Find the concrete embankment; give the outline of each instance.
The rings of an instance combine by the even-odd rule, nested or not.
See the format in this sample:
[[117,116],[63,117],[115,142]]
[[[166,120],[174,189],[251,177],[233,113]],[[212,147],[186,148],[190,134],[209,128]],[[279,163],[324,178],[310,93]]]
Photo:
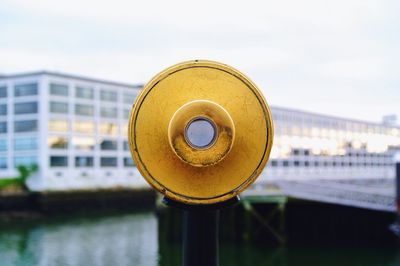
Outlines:
[[0,214],[7,215],[10,213],[21,212],[44,213],[79,212],[83,212],[97,210],[129,210],[152,209],[155,205],[156,194],[153,190],[146,188],[141,189],[124,189],[102,190],[91,190],[47,192],[24,192],[8,193],[0,195]]

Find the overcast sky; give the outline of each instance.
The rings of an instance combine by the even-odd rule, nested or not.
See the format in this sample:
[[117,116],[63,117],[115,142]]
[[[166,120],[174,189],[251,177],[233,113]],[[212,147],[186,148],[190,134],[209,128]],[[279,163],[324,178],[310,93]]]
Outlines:
[[262,90],[269,104],[359,119],[377,121],[385,114],[400,114],[400,1],[367,0],[325,1],[233,1],[174,1],[131,1],[70,0],[66,1],[42,0],[29,1],[0,0],[0,72],[5,74],[28,71],[49,70],[132,83],[144,83],[164,68],[181,61],[195,59],[209,59],[223,62],[237,68],[251,78]]

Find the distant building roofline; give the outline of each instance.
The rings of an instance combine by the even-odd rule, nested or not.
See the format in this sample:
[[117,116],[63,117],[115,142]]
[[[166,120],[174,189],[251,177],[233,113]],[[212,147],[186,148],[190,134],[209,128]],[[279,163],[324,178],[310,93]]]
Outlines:
[[143,87],[143,84],[130,84],[121,82],[117,82],[113,81],[94,78],[87,77],[78,75],[62,73],[60,72],[47,71],[43,70],[43,71],[28,72],[24,73],[5,75],[0,73],[0,79],[15,78],[21,78],[25,77],[34,76],[46,75],[55,76],[63,78],[76,79],[89,82],[94,82],[101,83],[114,86],[118,86],[129,87],[139,89]]
[[376,126],[385,126],[391,128],[400,128],[400,125],[388,125],[381,122],[370,121],[366,120],[351,118],[332,115],[328,114],[324,114],[312,111],[307,111],[294,108],[283,107],[279,106],[271,105],[271,109],[276,109],[281,111],[285,111],[298,113],[306,115],[319,116],[325,118],[339,120],[352,122],[357,123],[362,123],[371,125]]

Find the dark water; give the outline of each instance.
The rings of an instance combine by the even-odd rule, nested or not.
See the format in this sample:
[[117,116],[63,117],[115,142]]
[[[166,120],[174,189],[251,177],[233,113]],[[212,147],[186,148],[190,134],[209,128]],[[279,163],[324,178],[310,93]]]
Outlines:
[[[81,216],[70,216],[20,221],[0,222],[0,266],[22,265],[81,266],[102,265],[106,266],[141,265],[180,265],[180,248],[179,244],[159,243],[158,238],[158,227],[157,220],[153,213],[117,214],[85,217]],[[349,247],[343,248],[335,247],[291,247],[273,248],[262,245],[236,245],[232,243],[221,243],[221,265],[275,265],[286,266],[290,265],[355,266],[369,266],[376,265],[391,266],[400,265],[400,251],[395,247]]]

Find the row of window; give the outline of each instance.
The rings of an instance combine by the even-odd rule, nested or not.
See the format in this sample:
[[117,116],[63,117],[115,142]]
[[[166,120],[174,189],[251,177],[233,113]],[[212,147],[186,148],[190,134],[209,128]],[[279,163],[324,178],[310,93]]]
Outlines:
[[[25,102],[21,103],[14,103],[14,115],[25,114],[34,114],[38,113],[38,102]],[[51,113],[68,114],[69,110],[68,103],[51,101],[49,108]],[[85,116],[94,116],[95,112],[94,106],[90,105],[82,104],[75,104],[75,114]],[[100,107],[100,116],[106,118],[118,118],[118,109],[115,107]],[[6,104],[0,104],[0,116],[6,116],[8,113],[8,109]],[[128,118],[130,110],[124,108],[123,113],[123,118]]]
[[[15,157],[14,158],[14,166],[16,167],[21,165],[26,166],[37,164],[37,157],[35,156],[17,156]],[[0,157],[0,167],[1,169],[5,169],[8,167],[7,158],[3,157]]]
[[[18,84],[14,86],[14,97],[27,96],[38,95],[38,83],[28,83],[26,84]],[[85,99],[94,99],[95,95],[95,91],[92,87],[77,86],[75,89],[75,97]],[[69,86],[61,84],[51,83],[49,89],[50,95],[65,96],[69,96]],[[113,102],[117,102],[118,98],[118,94],[114,91],[104,90],[100,90],[100,100],[105,101]],[[122,96],[123,102],[128,104],[132,104],[135,100],[136,94],[132,93],[124,93]],[[4,98],[8,97],[8,91],[6,86],[0,86],[0,98]]]
[[325,161],[301,161],[297,160],[293,161],[283,160],[270,160],[269,165],[273,167],[298,167],[302,166],[309,167],[317,167],[321,166],[328,167],[354,167],[375,166],[391,166],[394,164],[390,162],[347,162]]
[[[95,91],[92,87],[78,86],[75,89],[75,97],[83,99],[95,99]],[[69,88],[67,85],[52,83],[50,85],[50,91],[49,91],[51,95],[62,96],[69,96]],[[113,91],[105,90],[100,90],[99,98],[103,101],[116,102],[118,101],[118,96],[117,92]],[[127,104],[131,104],[135,101],[136,94],[130,93],[124,93],[122,96],[123,102]]]
[[[345,156],[350,157],[369,157],[386,158],[390,158],[393,156],[389,153],[379,153],[369,152],[365,150],[361,150],[358,152],[346,152],[346,153],[342,155],[338,155],[341,157]],[[298,156],[310,156],[311,153],[310,150],[302,149],[292,149],[291,155]],[[326,155],[330,157],[333,155],[325,154],[323,152],[319,155]]]
[[[14,97],[27,96],[33,95],[37,95],[38,93],[38,84],[36,83],[30,83],[26,84],[19,84],[14,86]],[[8,95],[7,87],[5,86],[1,86],[0,89],[0,98],[6,98]]]
[[[18,133],[19,132],[33,132],[38,130],[38,121],[36,120],[21,120],[19,121],[14,121],[14,132]],[[5,122],[0,122],[0,133],[7,133],[8,131],[8,129],[7,122],[3,121]]]
[[[14,150],[20,151],[25,150],[36,150],[38,147],[37,137],[26,137],[24,138],[14,138],[13,143]],[[72,139],[72,144],[75,149],[84,150],[94,150],[95,144],[94,140],[91,138],[81,138],[77,137]],[[49,148],[54,149],[68,149],[68,141],[66,137],[52,136],[48,138],[48,144]],[[114,140],[102,140],[99,145],[100,150],[109,151],[118,151],[118,141]],[[8,143],[6,139],[0,139],[0,151],[8,151]],[[125,151],[129,150],[127,141],[122,141],[123,150]]]
[[[67,102],[50,101],[50,104],[49,109],[51,113],[64,114],[68,114],[69,112],[69,106]],[[74,107],[75,107],[74,112],[76,115],[87,116],[94,116],[95,114],[95,108],[93,105],[83,104],[75,104]],[[106,118],[117,118],[118,116],[118,111],[117,107],[100,107],[100,116]],[[128,109],[124,109],[123,112],[123,118],[128,118],[130,110]]]
[[[21,103],[15,103],[14,106],[14,113],[15,115],[24,114],[33,114],[38,113],[38,103],[36,102],[25,102]],[[8,109],[6,104],[1,104],[0,107],[0,116],[4,116],[8,114]]]
[[[15,156],[14,159],[14,166],[16,167],[21,165],[28,166],[33,164],[37,164],[37,157],[31,156]],[[94,167],[94,157],[88,156],[76,156],[74,162],[75,160],[74,167]],[[49,163],[50,167],[68,167],[68,157],[64,156],[50,156]],[[118,161],[117,157],[100,157],[100,167],[118,167]],[[131,157],[123,157],[123,167],[134,167],[135,165]],[[0,169],[5,169],[8,167],[7,158],[3,157],[0,157]]]
[[[346,167],[387,166],[393,166],[393,163],[372,162],[370,163],[338,162],[327,162],[329,161],[322,162],[316,161],[312,162],[306,161],[290,161],[284,160],[280,161],[276,160],[271,160],[268,164],[272,167],[277,167],[281,166],[286,167],[298,167],[302,166],[309,167],[317,167],[321,166],[328,167]],[[76,156],[74,159],[74,167],[94,167],[94,156]],[[14,166],[24,165],[28,165],[37,164],[37,157],[33,156],[18,156],[14,158]],[[67,167],[69,162],[67,156],[50,156],[49,163],[51,167]],[[118,167],[118,157],[100,157],[100,167]],[[131,167],[135,166],[133,160],[129,157],[123,157],[123,167]],[[7,158],[0,157],[0,168],[7,168]]]
[[300,124],[306,124],[318,126],[326,128],[351,128],[352,124],[343,120],[325,118],[313,115],[306,115],[300,114],[293,112],[287,112],[283,113],[275,110],[273,107],[272,114],[273,120],[277,122],[287,122],[291,124],[297,123]]
[[320,128],[351,131],[356,132],[367,132],[372,133],[387,134],[392,128],[388,126],[381,125],[364,122],[359,122],[347,121],[344,119],[330,118],[322,117],[318,115],[305,115],[299,114],[295,112],[287,112],[283,113],[272,108],[272,113],[273,119],[276,123],[276,128],[279,129],[280,125],[288,124],[293,125],[297,124],[298,125],[307,124],[307,128],[313,126]]
[[[14,121],[14,132],[18,133],[23,132],[36,132],[38,129],[38,120],[20,120],[18,121]],[[84,133],[95,133],[95,125],[93,122],[85,121],[76,121],[73,125],[73,130],[77,132]],[[58,132],[69,132],[69,124],[67,120],[49,120],[49,131]],[[112,123],[107,122],[99,124],[98,129],[100,134],[110,135],[114,135],[118,134],[118,125]],[[7,121],[2,121],[0,124],[0,133],[8,133],[8,126]],[[123,135],[127,130],[127,124],[123,128]]]
[[[89,151],[94,150],[96,144],[94,138],[78,137],[74,137],[72,140],[72,145],[74,149],[80,150],[84,150]],[[52,136],[48,138],[48,147],[51,149],[68,149],[69,145],[68,139],[66,137]],[[105,140],[100,141],[99,146],[100,150],[109,151],[118,151],[118,141],[114,140],[109,140],[105,139]],[[122,141],[123,151],[128,151],[129,149],[127,141]]]
[[[94,157],[90,156],[78,156],[74,158],[74,166],[77,167],[93,167],[94,165]],[[50,156],[49,161],[50,163],[50,167],[68,167],[69,161],[67,156]],[[118,158],[116,157],[100,157],[100,166],[103,167],[117,167],[118,165]],[[135,165],[131,157],[124,157],[123,160],[123,166],[126,167],[134,167]]]
[[[38,145],[37,144],[37,138],[33,137],[27,137],[25,138],[16,138],[13,140],[13,144],[14,150],[33,150],[37,149]],[[7,143],[8,143],[6,139],[0,139],[0,151],[6,151],[8,150]]]
[[[96,123],[89,121],[76,121],[72,123],[72,131],[80,133],[92,134],[95,133]],[[69,128],[70,124],[68,120],[54,119],[49,121],[48,128],[49,132],[69,132],[70,130]],[[109,135],[117,135],[119,132],[119,127],[117,124],[109,122],[102,122],[97,125],[97,130],[100,134]],[[121,127],[121,134],[126,135],[127,131],[127,123]]]

